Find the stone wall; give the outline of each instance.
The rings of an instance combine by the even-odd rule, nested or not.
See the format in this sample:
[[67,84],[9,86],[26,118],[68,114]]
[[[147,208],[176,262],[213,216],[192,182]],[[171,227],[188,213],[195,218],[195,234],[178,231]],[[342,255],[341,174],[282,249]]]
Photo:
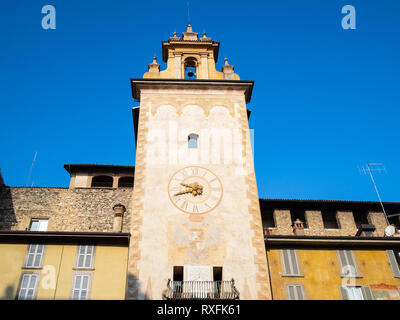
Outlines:
[[[335,211],[339,228],[335,229],[325,228],[323,223],[322,212],[318,210],[305,210],[305,215],[308,228],[304,228],[304,235],[315,236],[355,236],[357,229],[352,211],[339,210]],[[273,212],[275,224],[276,227],[268,228],[273,235],[295,235],[291,226],[292,224],[291,217],[289,209],[275,209]],[[387,225],[383,212],[368,212],[368,221],[375,226],[376,230],[373,236],[384,236],[384,231]]]
[[106,188],[78,188],[74,189],[62,188],[22,187],[0,187],[0,230],[26,230],[29,226],[32,218],[44,218],[49,219],[47,231],[108,232],[113,232],[114,215],[113,206],[119,203],[123,204],[127,210],[124,215],[123,220],[123,232],[129,232],[131,211],[132,188],[120,188],[116,189]]

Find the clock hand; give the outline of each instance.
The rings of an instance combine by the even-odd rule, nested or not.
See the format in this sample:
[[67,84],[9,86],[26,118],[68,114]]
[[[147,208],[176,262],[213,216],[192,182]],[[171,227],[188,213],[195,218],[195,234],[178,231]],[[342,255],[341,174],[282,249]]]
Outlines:
[[192,193],[194,191],[190,190],[185,190],[180,192],[179,192],[174,195],[175,196],[176,196],[188,193]]

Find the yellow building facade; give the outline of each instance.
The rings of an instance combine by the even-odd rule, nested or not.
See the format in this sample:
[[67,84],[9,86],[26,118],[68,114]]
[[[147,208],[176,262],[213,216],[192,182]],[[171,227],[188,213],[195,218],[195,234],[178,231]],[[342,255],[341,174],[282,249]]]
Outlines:
[[125,290],[129,235],[125,234],[75,233],[74,234],[49,232],[27,232],[4,232],[0,234],[1,239],[0,250],[1,261],[0,266],[0,298],[5,299],[31,299],[44,300],[95,299],[120,300],[125,298]]

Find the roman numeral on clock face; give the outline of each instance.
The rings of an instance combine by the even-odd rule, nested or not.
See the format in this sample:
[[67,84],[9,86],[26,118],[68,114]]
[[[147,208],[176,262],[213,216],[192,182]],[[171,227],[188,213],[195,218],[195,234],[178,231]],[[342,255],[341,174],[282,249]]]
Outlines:
[[187,210],[188,202],[184,200],[180,205],[180,208],[184,210]]

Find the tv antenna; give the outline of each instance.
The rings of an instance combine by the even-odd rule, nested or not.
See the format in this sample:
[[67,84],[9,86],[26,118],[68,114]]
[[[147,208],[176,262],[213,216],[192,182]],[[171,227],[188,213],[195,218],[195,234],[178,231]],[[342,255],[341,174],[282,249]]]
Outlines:
[[361,170],[359,167],[359,172],[365,174],[369,174],[373,183],[375,190],[378,196],[379,201],[383,211],[387,224],[390,225],[387,214],[386,213],[379,193],[375,182],[373,176],[372,171],[376,171],[380,172],[382,171],[386,172],[386,168],[384,167],[382,163],[366,163],[366,168],[362,167]]
[[[31,175],[34,164],[36,159],[37,153],[36,151],[34,157],[34,158],[31,166],[27,182],[26,186],[28,187],[29,186],[29,182]],[[33,184],[32,185],[33,187]]]

